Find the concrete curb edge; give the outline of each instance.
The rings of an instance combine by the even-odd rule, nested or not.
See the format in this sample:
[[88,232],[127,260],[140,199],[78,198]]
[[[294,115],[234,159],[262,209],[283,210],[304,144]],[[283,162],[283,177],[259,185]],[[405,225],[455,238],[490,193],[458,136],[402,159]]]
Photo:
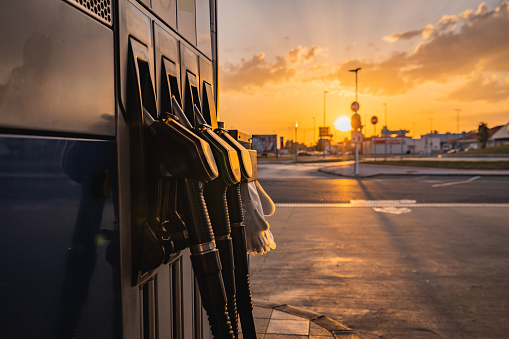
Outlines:
[[476,175],[488,177],[492,176],[495,177],[500,177],[509,176],[509,174],[483,173],[482,174],[476,173],[380,173],[367,175],[363,175],[347,174],[337,173],[333,171],[329,171],[321,168],[317,170],[322,173],[343,177],[348,178],[370,178],[382,176],[446,176],[454,177],[461,176],[467,176]]
[[272,302],[259,300],[252,301],[254,306],[269,308],[287,313],[307,319],[324,328],[329,331],[333,334],[352,334],[355,332],[346,326],[322,314],[314,312],[301,308],[285,304],[276,303]]

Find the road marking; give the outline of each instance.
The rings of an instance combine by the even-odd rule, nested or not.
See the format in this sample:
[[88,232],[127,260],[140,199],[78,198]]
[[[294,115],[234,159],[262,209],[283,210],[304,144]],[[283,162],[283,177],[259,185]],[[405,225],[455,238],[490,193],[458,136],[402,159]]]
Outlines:
[[406,207],[398,208],[400,207],[389,206],[391,207],[373,207],[373,209],[375,212],[379,212],[393,214],[397,214],[397,215],[411,212],[411,209],[410,209]]
[[432,187],[437,187],[448,186],[460,184],[468,183],[478,179],[482,177],[480,176],[476,176],[464,181],[451,182],[447,183],[437,184],[432,185]]
[[350,200],[350,204],[354,205],[371,206],[381,206],[379,205],[388,206],[394,206],[404,204],[404,205],[409,204],[415,204],[417,200]]
[[391,205],[378,204],[378,205],[373,204],[369,205],[354,204],[348,203],[276,203],[276,208],[354,208],[377,207],[409,207],[413,208],[422,207],[479,207],[502,208],[509,208],[509,203],[422,203]]

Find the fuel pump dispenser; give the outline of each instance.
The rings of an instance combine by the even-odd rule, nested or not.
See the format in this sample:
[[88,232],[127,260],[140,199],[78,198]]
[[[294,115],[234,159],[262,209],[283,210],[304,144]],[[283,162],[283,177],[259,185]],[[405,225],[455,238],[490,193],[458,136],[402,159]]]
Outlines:
[[[253,309],[249,278],[249,269],[247,251],[246,236],[241,195],[240,188],[242,183],[238,183],[227,188],[227,200],[229,217],[232,228],[231,232],[232,236],[235,265],[235,282],[237,290],[238,310],[242,326],[244,338],[256,338],[256,334],[253,315]],[[241,162],[242,176],[242,180],[246,181],[253,176],[252,164],[249,152],[224,129],[224,124],[219,124],[219,128],[214,131],[238,152]]]
[[[173,177],[181,177],[185,184],[185,195],[188,201],[189,215],[192,219],[192,225],[188,225],[192,265],[197,278],[203,305],[209,317],[209,322],[214,338],[232,338],[233,335],[228,315],[226,311],[226,297],[221,272],[219,253],[215,246],[214,236],[203,194],[203,188],[206,183],[214,181],[218,177],[219,173],[213,154],[209,144],[182,125],[176,115],[168,114],[160,121],[152,119],[149,114],[145,114],[145,124],[156,145],[160,145],[161,166]],[[174,110],[179,110],[175,100],[172,104]]]
[[[194,131],[202,138],[207,141],[210,145],[219,168],[219,177],[205,185],[204,192],[205,199],[209,213],[217,247],[219,251],[222,268],[222,275],[227,297],[227,307],[230,320],[235,337],[238,337],[237,311],[236,300],[236,290],[234,274],[235,267],[234,263],[232,239],[226,199],[226,193],[227,187],[239,183],[241,179],[241,168],[236,150],[218,136],[206,122],[196,105],[194,107],[194,118],[195,124]],[[185,125],[192,126],[182,110],[176,113]]]
[[[151,205],[149,196],[153,196],[158,189],[153,185],[158,182],[146,174],[152,169],[158,177],[169,178],[180,181],[183,185],[187,213],[186,218],[192,266],[196,276],[203,306],[207,313],[211,330],[214,338],[234,338],[226,308],[226,298],[221,271],[219,255],[215,245],[214,236],[203,194],[203,185],[219,177],[219,171],[209,144],[180,123],[178,116],[168,113],[157,116],[157,108],[145,50],[138,42],[131,41],[128,71],[129,82],[128,102],[126,115],[130,128],[132,154],[138,155],[131,160],[131,177],[133,213],[132,217],[133,247],[133,284],[138,284],[150,276],[150,272],[161,265],[175,249],[175,243],[151,212],[159,199],[153,199]],[[172,111],[179,113],[179,105],[173,96]],[[172,219],[180,226],[182,221],[175,212]]]
[[[0,63],[5,80],[0,86],[0,146],[5,144],[1,160],[8,170],[0,173],[2,197],[6,212],[3,218],[16,227],[5,227],[0,238],[8,252],[26,254],[0,260],[8,272],[0,299],[9,311],[0,323],[4,337],[55,337],[61,324],[65,325],[65,337],[96,337],[129,339],[182,338],[210,338],[202,308],[206,311],[213,338],[237,338],[239,330],[237,318],[237,284],[239,293],[239,311],[245,339],[256,337],[251,314],[246,316],[246,308],[252,310],[247,272],[247,259],[238,184],[253,174],[247,153],[216,128],[215,106],[218,93],[217,36],[217,1],[192,1],[192,6],[176,5],[175,1],[125,0],[82,0],[47,1],[44,14],[38,1],[28,0],[21,2],[0,2],[0,12],[12,13],[7,20],[0,20],[0,27],[12,33],[2,40],[2,56],[13,63]],[[71,143],[92,151],[69,157]],[[77,168],[88,180],[79,183],[71,173],[70,168]],[[26,317],[25,304],[30,306],[41,317]],[[82,250],[83,239],[74,240],[77,233],[85,233],[87,248]],[[21,21],[26,29],[12,29]],[[207,97],[200,108],[200,94]],[[44,208],[33,211],[33,203]],[[84,257],[74,257],[79,249]]]

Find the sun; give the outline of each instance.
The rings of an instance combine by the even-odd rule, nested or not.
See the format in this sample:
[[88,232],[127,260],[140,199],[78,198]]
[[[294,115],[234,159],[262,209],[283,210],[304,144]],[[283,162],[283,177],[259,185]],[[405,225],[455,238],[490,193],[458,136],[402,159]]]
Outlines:
[[351,125],[350,118],[346,116],[339,116],[334,122],[334,127],[338,130],[342,132],[347,132],[351,130]]

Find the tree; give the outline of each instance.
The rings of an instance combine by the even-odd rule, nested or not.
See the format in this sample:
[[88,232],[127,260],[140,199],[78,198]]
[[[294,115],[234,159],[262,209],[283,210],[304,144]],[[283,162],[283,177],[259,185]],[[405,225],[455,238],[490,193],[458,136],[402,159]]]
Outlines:
[[486,123],[482,122],[479,125],[477,135],[477,139],[481,145],[481,148],[485,149],[489,138],[489,129]]

